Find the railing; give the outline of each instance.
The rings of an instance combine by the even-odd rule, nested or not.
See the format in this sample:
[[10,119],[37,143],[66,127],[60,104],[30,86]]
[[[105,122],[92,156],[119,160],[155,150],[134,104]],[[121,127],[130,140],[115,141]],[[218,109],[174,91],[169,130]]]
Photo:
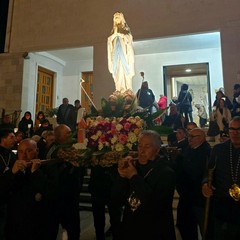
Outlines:
[[11,115],[12,123],[15,127],[17,124],[17,122],[19,118],[22,111],[23,110],[15,110],[14,112],[7,114],[6,113],[6,111],[3,107],[2,109],[1,118],[0,122],[2,123],[2,121],[5,115],[9,115],[10,117]]

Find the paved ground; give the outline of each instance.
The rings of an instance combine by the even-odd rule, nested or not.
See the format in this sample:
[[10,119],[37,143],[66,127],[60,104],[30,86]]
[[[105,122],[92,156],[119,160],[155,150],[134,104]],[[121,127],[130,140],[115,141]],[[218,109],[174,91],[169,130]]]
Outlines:
[[[82,211],[80,212],[81,222],[81,240],[95,240],[95,234],[93,220],[92,212],[90,211]],[[110,226],[109,220],[109,216],[110,215],[106,214],[106,224],[105,231],[107,231]],[[110,240],[111,238],[107,237],[106,240]]]
[[[80,240],[95,240],[95,234],[94,229],[92,212],[90,211],[80,211],[81,223],[81,235]],[[60,229],[58,240],[67,240],[67,235],[66,237],[65,232],[62,236],[61,233],[62,232]],[[110,225],[109,222],[109,217],[107,213],[106,216],[106,232]],[[179,235],[178,231],[176,229],[177,240],[181,240],[181,238]],[[111,237],[106,237],[106,240],[111,240]]]
[[[90,211],[80,211],[81,227],[81,235],[80,240],[95,240],[95,232],[94,228],[92,212]],[[61,230],[60,228],[59,233],[57,240],[67,240],[67,237],[65,232],[62,232],[62,228]],[[106,214],[106,228],[105,226],[106,232],[110,226],[109,220],[109,216],[110,215]],[[107,237],[106,240],[111,240],[111,237]]]

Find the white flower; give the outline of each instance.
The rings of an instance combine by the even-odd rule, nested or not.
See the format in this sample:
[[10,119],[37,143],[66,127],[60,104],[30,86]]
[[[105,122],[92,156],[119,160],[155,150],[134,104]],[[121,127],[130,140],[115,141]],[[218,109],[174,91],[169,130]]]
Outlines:
[[73,144],[73,147],[78,150],[88,149],[87,148],[88,139],[84,139],[84,142],[83,143],[79,143]]

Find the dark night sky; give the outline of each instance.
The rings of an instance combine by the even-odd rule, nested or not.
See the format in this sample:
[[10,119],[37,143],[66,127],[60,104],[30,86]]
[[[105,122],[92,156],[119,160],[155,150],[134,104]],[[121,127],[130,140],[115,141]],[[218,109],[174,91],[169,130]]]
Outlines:
[[2,53],[4,52],[5,38],[6,34],[7,18],[8,10],[9,0],[0,0],[0,53]]

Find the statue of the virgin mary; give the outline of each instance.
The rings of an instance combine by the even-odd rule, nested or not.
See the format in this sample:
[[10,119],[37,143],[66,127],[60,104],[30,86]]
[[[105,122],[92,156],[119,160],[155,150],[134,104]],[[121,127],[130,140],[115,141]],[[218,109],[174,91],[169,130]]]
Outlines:
[[108,68],[114,79],[116,91],[123,93],[128,90],[132,90],[132,78],[135,74],[134,69],[134,53],[132,44],[133,38],[131,34],[130,29],[127,24],[122,13],[116,12],[113,17],[113,28],[111,34],[108,38]]

